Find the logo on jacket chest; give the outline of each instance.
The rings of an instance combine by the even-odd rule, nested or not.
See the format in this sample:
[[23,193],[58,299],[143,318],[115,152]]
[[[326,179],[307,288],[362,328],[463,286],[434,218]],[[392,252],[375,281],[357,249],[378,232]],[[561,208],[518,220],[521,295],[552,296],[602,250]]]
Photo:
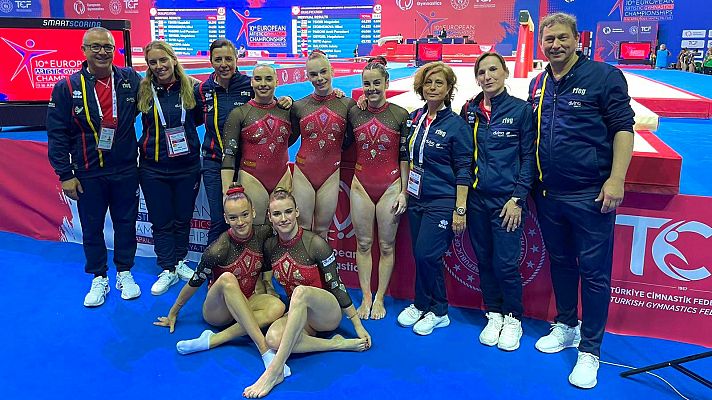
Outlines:
[[514,118],[512,117],[506,117],[502,119],[502,124],[510,124],[510,125],[514,124]]
[[583,88],[578,88],[574,87],[572,91],[573,94],[576,94],[584,96],[586,93],[587,89]]

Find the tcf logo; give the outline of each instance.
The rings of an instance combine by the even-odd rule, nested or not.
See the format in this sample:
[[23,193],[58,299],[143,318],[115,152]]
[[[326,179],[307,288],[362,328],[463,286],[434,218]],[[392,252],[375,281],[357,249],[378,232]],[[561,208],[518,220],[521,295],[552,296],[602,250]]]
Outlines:
[[658,269],[669,277],[679,281],[697,281],[705,279],[712,275],[704,265],[693,269],[684,269],[676,266],[666,260],[667,256],[672,255],[680,259],[689,268],[689,263],[686,257],[675,244],[685,242],[684,238],[689,236],[688,234],[694,234],[706,239],[712,237],[712,228],[706,224],[698,221],[679,221],[668,224],[672,220],[668,218],[661,218],[626,215],[617,215],[615,224],[633,227],[630,267],[631,272],[635,275],[642,276],[644,272],[644,261],[647,248],[647,241],[649,230],[665,227],[657,233],[651,247],[651,252],[653,260]]

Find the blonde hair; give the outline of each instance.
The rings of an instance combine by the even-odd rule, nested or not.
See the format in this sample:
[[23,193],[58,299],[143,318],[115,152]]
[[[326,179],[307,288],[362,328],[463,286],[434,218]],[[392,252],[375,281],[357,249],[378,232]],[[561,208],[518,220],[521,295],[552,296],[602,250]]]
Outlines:
[[[151,41],[145,46],[144,51],[145,60],[148,64],[148,53],[152,50],[163,50],[175,61],[174,74],[177,80],[180,81],[180,96],[184,106],[187,109],[193,109],[196,105],[193,89],[193,79],[186,74],[173,49],[169,44],[163,41]],[[146,70],[146,75],[141,81],[138,93],[138,108],[141,112],[146,113],[150,110],[153,100],[152,91],[152,87],[154,75],[150,67]]]
[[416,72],[414,79],[414,91],[420,96],[422,100],[425,100],[423,93],[426,79],[433,74],[441,72],[445,75],[446,80],[449,87],[449,91],[445,99],[445,105],[450,108],[456,87],[457,79],[454,72],[450,66],[442,62],[438,61],[429,63],[419,68]]

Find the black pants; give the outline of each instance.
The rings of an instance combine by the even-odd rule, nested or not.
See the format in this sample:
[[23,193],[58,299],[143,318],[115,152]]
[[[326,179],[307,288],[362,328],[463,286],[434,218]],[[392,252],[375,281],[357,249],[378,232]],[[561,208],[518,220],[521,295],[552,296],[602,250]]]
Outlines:
[[148,213],[148,218],[152,225],[152,233],[154,241],[154,250],[157,256],[157,263],[162,269],[174,271],[178,261],[182,260],[187,256],[190,231],[195,203],[199,188],[200,170],[199,165],[193,168],[177,171],[159,171],[148,168],[139,168],[140,181]]
[[579,281],[581,282],[582,316],[581,341],[578,350],[599,356],[601,344],[607,320],[611,293],[611,279],[615,217],[615,211],[604,215],[600,211],[602,204],[591,199],[574,201],[553,199],[543,196],[537,190],[536,201],[539,221],[550,261],[552,282],[556,300],[557,312],[556,321],[573,327],[577,325]]
[[136,168],[131,168],[120,172],[98,177],[79,179],[84,192],[78,194],[79,198],[77,205],[83,238],[83,247],[86,259],[85,271],[96,276],[107,274],[107,250],[104,237],[105,218],[108,209],[112,221],[114,232],[114,263],[118,272],[128,271],[132,268],[137,247],[136,236],[136,221],[138,210],[138,172]]
[[708,75],[712,75],[712,67],[703,67],[703,73]]
[[435,207],[425,204],[411,203],[408,207],[408,213],[412,244],[416,268],[415,297],[414,305],[421,311],[426,312],[432,311],[436,316],[446,315],[448,311],[448,305],[445,286],[443,256],[449,247],[455,234],[452,229],[452,216],[454,207]]
[[522,228],[524,221],[524,210],[522,214],[522,221],[518,228],[511,232],[507,232],[506,227],[501,226],[503,219],[500,215],[503,205],[509,200],[510,196],[489,196],[470,190],[468,197],[468,206],[467,227],[471,243],[477,257],[480,282],[485,307],[488,312],[494,312],[506,315],[510,314],[520,320],[523,312],[522,299],[522,280],[519,268],[519,259],[521,251],[521,242]]
[[208,202],[210,213],[210,228],[208,232],[208,245],[215,241],[220,235],[229,228],[224,218],[223,197],[221,175],[221,163],[216,161],[203,159],[202,164],[202,177]]

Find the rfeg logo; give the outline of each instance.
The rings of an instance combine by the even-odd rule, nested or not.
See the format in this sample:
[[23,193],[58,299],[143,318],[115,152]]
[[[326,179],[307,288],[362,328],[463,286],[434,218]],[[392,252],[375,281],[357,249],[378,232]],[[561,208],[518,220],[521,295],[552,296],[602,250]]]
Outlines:
[[668,256],[675,256],[688,267],[690,267],[688,260],[679,248],[681,244],[693,238],[689,235],[696,235],[706,239],[712,237],[712,228],[704,223],[692,220],[686,220],[671,222],[673,219],[626,215],[621,214],[616,217],[616,225],[633,227],[630,266],[631,272],[635,275],[640,276],[644,275],[645,257],[648,246],[648,235],[650,230],[658,230],[652,242],[651,253],[654,262],[658,269],[669,277],[679,281],[697,281],[705,279],[712,275],[706,266],[700,266],[696,268],[683,268],[674,265]]
[[[524,287],[533,282],[546,261],[546,250],[538,222],[534,214],[528,208],[521,240],[521,249],[519,257],[520,271],[522,278],[522,286]],[[451,248],[447,250],[444,257],[446,270],[457,282],[472,290],[480,292],[478,262],[473,250],[465,245],[467,232],[455,236]]]

